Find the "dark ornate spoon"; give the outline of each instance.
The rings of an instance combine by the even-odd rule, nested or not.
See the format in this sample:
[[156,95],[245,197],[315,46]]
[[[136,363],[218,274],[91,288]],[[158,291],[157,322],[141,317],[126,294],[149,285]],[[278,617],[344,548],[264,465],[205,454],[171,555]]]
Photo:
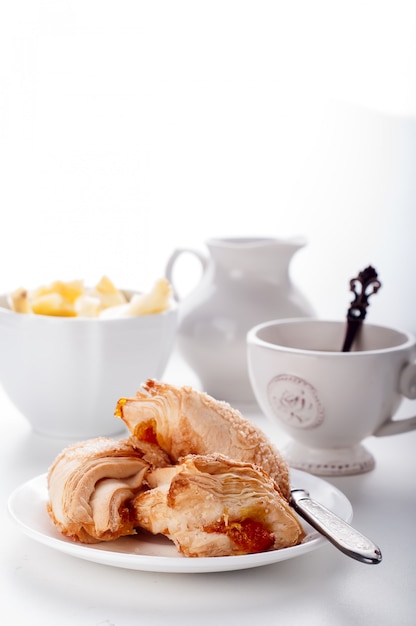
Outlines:
[[366,310],[369,304],[368,300],[371,295],[377,293],[381,286],[377,273],[372,266],[369,266],[360,272],[358,276],[350,280],[350,290],[354,293],[355,297],[350,306],[347,313],[347,328],[342,351],[348,353],[356,336],[366,316]]

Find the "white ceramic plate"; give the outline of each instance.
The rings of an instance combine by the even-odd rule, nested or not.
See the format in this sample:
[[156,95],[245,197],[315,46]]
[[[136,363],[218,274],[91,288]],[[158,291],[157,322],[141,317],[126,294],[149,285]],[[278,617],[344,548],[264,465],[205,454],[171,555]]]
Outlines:
[[[153,536],[146,533],[98,544],[88,545],[72,541],[61,534],[53,525],[46,511],[47,493],[46,473],[23,484],[12,493],[8,503],[10,514],[25,534],[35,540],[61,552],[86,560],[110,566],[146,571],[186,573],[204,573],[246,569],[271,564],[296,557],[311,551],[325,544],[327,540],[314,531],[306,522],[302,522],[307,535],[301,545],[257,554],[223,557],[186,558],[180,555],[172,542],[162,536]],[[291,470],[291,486],[307,489],[314,498],[348,522],[352,520],[352,506],[344,494],[329,483],[317,477],[298,470]]]

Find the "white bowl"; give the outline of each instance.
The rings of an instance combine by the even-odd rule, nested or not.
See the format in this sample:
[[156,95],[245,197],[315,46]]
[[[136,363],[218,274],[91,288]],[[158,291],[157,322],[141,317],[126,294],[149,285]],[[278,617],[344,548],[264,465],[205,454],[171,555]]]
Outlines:
[[16,313],[10,310],[7,304],[7,295],[0,297],[0,382],[11,401],[29,422],[35,432],[53,437],[80,439],[103,435],[112,436],[125,430],[122,421],[113,415],[119,397],[134,395],[146,378],[161,378],[172,353],[177,325],[177,309],[175,305],[162,313],[114,319],[58,317]]

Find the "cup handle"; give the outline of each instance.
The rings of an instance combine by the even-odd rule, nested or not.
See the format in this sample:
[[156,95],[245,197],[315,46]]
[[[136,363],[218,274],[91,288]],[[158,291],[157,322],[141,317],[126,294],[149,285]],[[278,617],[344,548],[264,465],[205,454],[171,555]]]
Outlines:
[[190,248],[176,248],[172,253],[167,262],[165,270],[165,276],[171,284],[173,292],[174,297],[176,301],[180,301],[182,299],[179,294],[174,278],[174,267],[178,259],[181,255],[186,253],[195,256],[201,264],[203,273],[206,269],[208,264],[208,258],[201,253],[197,250]]
[[[408,432],[416,429],[416,416],[394,420],[395,419],[390,418],[385,422],[380,427],[374,434],[376,436],[386,436]],[[416,362],[413,362],[406,365],[401,372],[399,382],[399,389],[402,395],[409,399],[416,399]]]

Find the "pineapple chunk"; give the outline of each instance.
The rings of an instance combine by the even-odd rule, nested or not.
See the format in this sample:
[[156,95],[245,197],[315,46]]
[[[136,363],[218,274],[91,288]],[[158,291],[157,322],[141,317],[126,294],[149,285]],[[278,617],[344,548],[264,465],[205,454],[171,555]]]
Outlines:
[[8,304],[11,310],[18,313],[30,313],[30,308],[28,294],[27,290],[23,288],[19,288],[14,291],[7,296]]
[[72,304],[67,301],[60,293],[45,293],[34,298],[31,302],[31,309],[33,313],[43,315],[69,317],[75,317],[76,313]]
[[83,280],[74,280],[69,282],[59,281],[54,281],[51,285],[38,287],[33,293],[33,297],[35,298],[46,295],[57,294],[61,296],[64,300],[70,304],[74,304],[75,300],[84,293]]
[[111,293],[113,294],[118,293],[118,290],[113,283],[107,276],[103,276],[96,286],[96,290],[101,293]]
[[159,313],[169,308],[172,291],[171,284],[164,278],[157,281],[149,293],[141,294],[135,294],[129,302],[124,304],[106,309],[100,312],[100,317],[109,318],[130,316],[147,315]]
[[72,281],[55,281],[49,285],[40,287],[29,294],[30,307],[32,312],[36,314],[57,316],[72,317],[76,316],[76,312],[74,306],[76,301],[83,293],[84,289],[82,280],[74,280]]
[[99,313],[101,304],[99,299],[91,296],[85,295],[81,295],[76,301],[74,306],[75,308],[76,315],[82,317],[97,317]]
[[151,291],[146,294],[137,294],[133,296],[130,302],[130,315],[142,315],[159,313],[169,308],[170,299],[172,294],[171,286],[167,279],[161,277],[155,284]]
[[99,311],[126,303],[127,299],[125,295],[115,287],[111,280],[105,276],[103,276],[97,285],[93,288],[87,290],[86,295],[89,297],[98,299],[100,303]]

